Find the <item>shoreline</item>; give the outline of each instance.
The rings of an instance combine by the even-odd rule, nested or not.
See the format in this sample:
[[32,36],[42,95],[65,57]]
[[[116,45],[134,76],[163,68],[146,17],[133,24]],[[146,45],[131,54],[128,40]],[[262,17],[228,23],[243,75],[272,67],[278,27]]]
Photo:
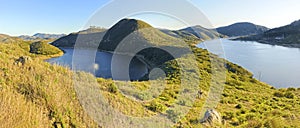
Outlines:
[[50,55],[38,55],[35,57],[44,61],[52,58],[57,58],[62,56],[66,53],[64,51],[58,54]]
[[[263,79],[265,78],[260,77],[260,70],[264,72],[265,71],[257,68],[253,68],[256,66],[249,66],[247,62],[243,61],[235,60],[237,59],[232,59],[232,57],[226,58],[228,57],[222,58],[224,57],[220,57],[231,63],[239,65],[244,69],[252,73],[254,78],[275,88],[279,88],[277,89],[284,88],[298,88],[299,86],[299,84],[295,83],[293,79],[287,79],[283,78],[284,81],[276,81],[275,76],[273,79],[272,75],[268,78]],[[288,48],[292,50],[297,50],[300,48],[294,47],[290,47],[279,45],[274,45],[267,43],[263,43],[255,41],[250,40],[252,41],[246,40],[248,41],[243,40],[239,40],[227,38],[223,38],[224,43],[225,41],[224,40],[232,41],[236,41],[241,44],[242,43],[246,43],[246,44],[254,42],[263,45],[276,46],[277,48],[281,47],[284,48]],[[207,49],[205,47],[201,47],[201,46],[197,48]],[[259,65],[266,65],[263,63]],[[209,52],[212,54],[217,55],[211,52]],[[252,57],[251,55],[245,55]],[[265,73],[269,73],[267,70]],[[228,52],[227,50],[223,52]],[[243,66],[240,65],[245,65]],[[281,65],[276,65],[279,66]],[[233,52],[232,54],[234,54]],[[236,52],[235,54],[237,54]],[[284,67],[283,69],[285,69]]]
[[238,41],[252,41],[257,42],[263,44],[268,44],[274,46],[281,46],[291,48],[300,48],[300,44],[298,43],[284,43],[280,42],[277,40],[270,40],[254,39],[250,39],[246,37],[236,37],[238,38],[231,39],[229,40]]

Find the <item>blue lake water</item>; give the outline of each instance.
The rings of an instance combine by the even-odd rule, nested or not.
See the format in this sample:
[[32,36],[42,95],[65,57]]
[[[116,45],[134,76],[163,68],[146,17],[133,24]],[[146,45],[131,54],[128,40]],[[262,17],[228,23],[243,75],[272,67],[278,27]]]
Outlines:
[[[208,48],[209,51],[215,54],[224,54],[220,57],[222,57],[245,68],[253,73],[256,78],[275,87],[279,88],[294,87],[300,87],[300,48],[291,48],[258,43],[256,42],[234,41],[226,39],[222,39],[218,40],[207,41],[198,45],[198,47],[203,48]],[[143,62],[139,61],[134,61],[127,65],[128,64],[127,60],[133,57],[122,55],[116,55],[118,62],[112,63],[113,54],[109,53],[96,51],[86,50],[76,50],[77,56],[73,56],[74,49],[63,48],[66,53],[62,56],[57,58],[48,59],[47,62],[54,63],[72,68],[74,63],[77,65],[76,68],[85,71],[93,73],[96,77],[111,78],[121,80],[136,80],[148,73],[147,67]],[[112,73],[112,66],[116,70]],[[111,74],[119,74],[112,77],[114,76]]]
[[256,42],[234,41],[226,39],[217,40],[207,41],[198,45],[198,47],[206,49],[215,54],[220,54],[220,44],[224,47],[221,49],[224,53],[225,56],[222,57],[247,69],[253,73],[256,78],[275,87],[279,88],[294,87],[300,87],[300,48],[291,48],[279,46],[275,46],[267,44],[263,44]]
[[[148,69],[146,65],[142,62],[136,59],[132,61],[133,56],[119,55],[113,55],[112,53],[96,51],[95,50],[83,49],[77,49],[75,50],[71,48],[63,48],[61,49],[65,51],[65,53],[62,57],[52,58],[46,61],[53,64],[54,63],[59,65],[66,66],[72,68],[76,68],[76,70],[79,70],[89,72],[93,74],[98,77],[108,78],[112,78],[116,80],[137,80],[144,76],[144,75],[148,73]],[[113,67],[118,70],[112,70],[112,66]],[[118,61],[115,61],[111,58],[116,57],[114,58]]]

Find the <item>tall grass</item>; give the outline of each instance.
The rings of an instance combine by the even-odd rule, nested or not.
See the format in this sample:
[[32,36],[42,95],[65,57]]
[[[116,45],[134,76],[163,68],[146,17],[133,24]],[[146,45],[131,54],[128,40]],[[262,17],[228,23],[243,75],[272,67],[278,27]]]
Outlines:
[[[99,127],[94,122],[83,110],[76,96],[75,90],[73,88],[72,72],[67,68],[54,65],[44,62],[41,58],[46,58],[46,56],[40,55],[36,55],[29,53],[28,49],[24,49],[19,45],[22,43],[9,43],[7,44],[0,44],[0,89],[0,106],[1,110],[0,121],[0,127]],[[14,62],[21,56],[29,56],[33,58],[33,61],[25,63],[24,65],[15,65]]]

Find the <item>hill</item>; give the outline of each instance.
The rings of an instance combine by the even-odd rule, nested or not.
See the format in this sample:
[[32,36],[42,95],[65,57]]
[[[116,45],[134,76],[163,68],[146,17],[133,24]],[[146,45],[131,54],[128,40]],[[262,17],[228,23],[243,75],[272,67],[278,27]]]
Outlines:
[[128,50],[122,52],[129,52],[135,49],[135,47],[141,47],[145,45],[150,46],[158,46],[156,47],[168,46],[181,47],[179,43],[176,42],[180,42],[182,41],[178,38],[173,37],[168,35],[153,27],[144,21],[132,19],[123,19],[116,24],[107,31],[101,42],[99,46],[99,49],[109,51],[113,51],[122,43],[124,43],[128,44],[128,40],[132,43],[137,42],[131,46],[130,45],[130,49],[126,49]]
[[15,43],[19,41],[22,41],[22,39],[16,37],[12,37],[8,35],[2,34],[0,34],[0,43]]
[[288,25],[272,29],[265,32],[261,34],[245,37],[239,38],[239,40],[243,40],[256,41],[263,43],[275,45],[278,45],[290,47],[295,47],[300,48],[300,20],[298,20]]
[[244,36],[251,35],[260,34],[270,29],[268,28],[263,26],[252,24],[254,23],[242,22],[241,23],[237,23],[227,26],[217,28],[216,30],[220,33],[227,36],[231,37]]
[[30,53],[32,53],[42,55],[56,56],[60,56],[63,55],[63,52],[59,49],[58,48],[51,45],[46,42],[39,41],[37,42],[31,43],[30,46]]
[[109,29],[108,29],[100,43],[98,49],[103,51],[116,52],[120,54],[134,55],[135,58],[147,63],[147,65],[150,70],[157,67],[167,61],[175,58],[165,51],[161,50],[162,49],[166,50],[167,48],[173,52],[177,51],[177,54],[188,52],[188,46],[183,39],[170,36],[153,27],[147,23],[143,21],[134,19],[122,19],[117,23]]
[[[93,48],[98,47],[99,42],[101,41],[106,31],[106,29],[94,27],[89,27],[91,28],[74,33],[72,33],[66,36],[60,38],[52,42],[51,44],[57,47],[74,47],[76,43],[81,44],[85,44],[79,47]],[[83,43],[78,43],[78,42],[82,42]]]
[[[0,43],[0,106],[1,110],[0,115],[0,127],[41,127],[45,128],[52,127],[97,127],[96,123],[90,118],[84,112],[80,105],[79,101],[76,98],[75,90],[73,88],[72,77],[72,73],[69,69],[55,65],[51,65],[43,60],[54,56],[51,54],[38,54],[30,53],[30,46],[31,42],[19,40],[15,42]],[[41,50],[45,49],[49,50],[53,49],[57,50],[57,48],[43,43],[43,47],[37,47]]]
[[216,30],[210,29],[205,28],[199,25],[195,26],[194,26],[179,30],[181,32],[191,33],[192,34],[202,40],[209,40],[221,38],[225,37],[225,36],[217,32]]
[[88,34],[102,32],[106,31],[107,29],[100,27],[92,26],[91,25],[89,29],[88,27],[88,29],[77,32],[79,34]]
[[186,39],[191,40],[197,40],[202,41],[215,39],[227,37],[219,33],[212,29],[208,29],[203,27],[199,25],[196,26],[188,27],[183,29],[177,30],[173,30],[161,29],[161,31],[169,35],[174,37]]
[[41,33],[37,33],[32,36],[35,37],[36,37],[44,39],[57,39],[62,37],[66,35],[64,34],[49,34]]

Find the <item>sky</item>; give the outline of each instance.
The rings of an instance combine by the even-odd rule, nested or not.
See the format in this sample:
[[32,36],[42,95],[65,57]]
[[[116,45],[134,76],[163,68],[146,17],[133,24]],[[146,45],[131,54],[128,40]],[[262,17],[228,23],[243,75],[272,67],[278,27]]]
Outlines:
[[[21,35],[32,35],[36,33],[50,33],[57,34],[64,33],[66,34],[84,29],[88,24],[89,20],[102,8],[106,6],[114,0],[0,0],[0,33],[16,36]],[[201,11],[211,23],[213,27],[217,27],[229,25],[238,22],[250,22],[272,28],[289,24],[294,21],[300,19],[300,0],[187,0]],[[185,27],[183,23],[166,16],[151,14],[143,14],[139,15],[134,15],[131,17],[143,20],[149,23],[155,27],[171,29],[179,29]],[[195,13],[187,11],[183,8],[179,8],[177,11],[193,18]],[[112,22],[109,24],[89,24],[92,25],[109,28],[114,23]],[[118,10],[106,13],[111,17],[117,16],[116,15],[121,12]],[[130,7],[131,5],[123,4],[119,7]],[[200,26],[202,22],[194,21],[194,25],[199,24]],[[169,6],[176,5],[176,1],[167,5]],[[139,0],[143,5],[144,1],[150,1],[148,0]]]

